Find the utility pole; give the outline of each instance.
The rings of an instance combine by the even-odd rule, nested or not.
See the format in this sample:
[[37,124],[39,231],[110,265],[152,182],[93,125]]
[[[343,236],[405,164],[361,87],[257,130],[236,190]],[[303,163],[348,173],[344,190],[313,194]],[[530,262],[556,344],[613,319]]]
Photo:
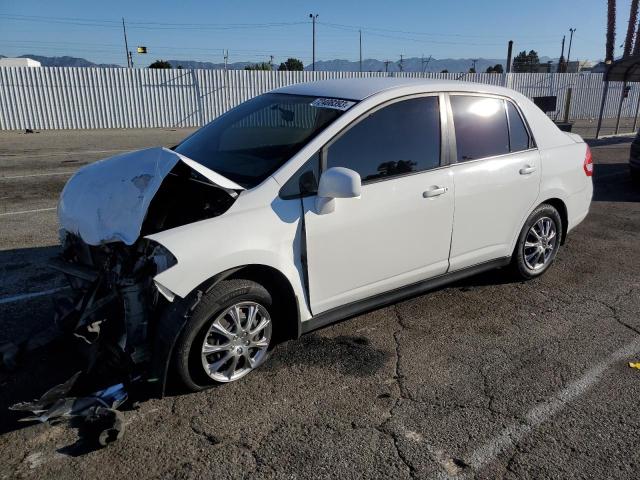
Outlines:
[[508,43],[507,63],[506,66],[506,73],[510,73],[511,71],[512,56],[513,42],[511,39]]
[[569,66],[570,56],[572,44],[572,41],[573,35],[576,30],[575,28],[570,28],[570,38],[568,50],[567,59],[567,67]]
[[125,48],[126,59],[127,63],[127,67],[131,67],[131,53],[129,52],[127,38],[125,22],[124,17],[122,17],[123,32],[124,36]]
[[273,69],[273,60],[274,56],[272,55],[270,55],[270,60],[269,62],[271,72]]
[[319,15],[317,14],[309,14],[309,16],[312,20],[312,25],[313,23],[312,30],[312,71],[315,71],[315,36],[316,38],[315,31],[316,19],[317,19]]
[[425,61],[424,58],[424,54],[422,54],[421,57],[421,67],[420,71],[423,72],[424,72],[424,65]]
[[228,50],[224,50],[223,52],[224,60],[224,70],[226,73],[228,66]]
[[422,67],[422,73],[425,73],[426,69],[427,69],[430,62],[432,58],[432,55],[430,55],[428,59],[426,61]]
[[563,35],[561,53],[561,55],[559,59],[558,69],[558,73],[562,73],[562,64],[564,60],[564,54],[565,40],[566,36]]
[[362,72],[362,31],[360,28],[359,33],[359,70],[361,74]]
[[472,66],[473,72],[476,72],[476,64],[478,60],[479,59],[472,59]]
[[384,62],[385,66],[385,73],[388,73],[388,66],[390,62],[389,60],[385,60]]
[[400,54],[399,68],[400,72],[403,72],[403,54]]

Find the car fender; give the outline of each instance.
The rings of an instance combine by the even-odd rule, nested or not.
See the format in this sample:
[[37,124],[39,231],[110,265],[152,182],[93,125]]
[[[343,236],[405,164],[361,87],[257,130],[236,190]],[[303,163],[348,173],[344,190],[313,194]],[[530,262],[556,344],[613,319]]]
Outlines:
[[173,254],[177,261],[175,265],[155,276],[154,281],[162,294],[170,300],[172,295],[185,298],[198,287],[217,275],[235,268],[251,265],[267,266],[281,272],[289,282],[300,306],[300,320],[304,321],[311,316],[306,304],[301,257],[302,239],[301,216],[301,205],[299,200],[283,200],[278,197],[270,202],[255,201],[260,195],[250,195],[251,192],[243,192],[231,209],[221,216],[182,226],[145,237],[162,245]]

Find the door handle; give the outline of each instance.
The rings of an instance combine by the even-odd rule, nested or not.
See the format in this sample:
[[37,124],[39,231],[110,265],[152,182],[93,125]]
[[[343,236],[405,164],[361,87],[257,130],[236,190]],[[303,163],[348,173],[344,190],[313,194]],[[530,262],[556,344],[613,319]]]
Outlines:
[[443,194],[447,192],[449,188],[445,187],[433,186],[431,187],[422,194],[423,198],[429,198],[438,196]]
[[520,175],[528,175],[536,171],[536,167],[532,167],[534,166],[527,165],[519,170]]

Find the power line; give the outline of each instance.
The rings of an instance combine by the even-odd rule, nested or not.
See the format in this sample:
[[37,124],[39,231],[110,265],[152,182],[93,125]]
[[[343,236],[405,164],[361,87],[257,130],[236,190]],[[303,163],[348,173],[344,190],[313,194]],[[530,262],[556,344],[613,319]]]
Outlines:
[[[467,38],[493,38],[500,39],[505,37],[505,35],[487,35],[471,34],[449,33],[425,32],[411,31],[371,27],[364,27],[352,25],[340,24],[324,22],[318,22],[328,26],[339,27],[344,29],[355,30],[363,29],[369,31],[376,31],[394,33],[399,33],[412,35],[431,36],[439,37],[448,36]],[[519,38],[548,38],[550,39],[556,36],[550,35],[518,35]]]
[[[129,28],[158,30],[171,29],[184,29],[191,30],[204,29],[227,30],[246,28],[269,28],[302,25],[308,23],[303,21],[295,22],[248,23],[231,24],[193,23],[144,22],[142,21],[128,21]],[[0,14],[0,17],[10,20],[72,25],[99,27],[116,28],[120,28],[120,22],[110,20],[81,18],[73,17],[52,17],[6,14]]]
[[[385,38],[407,41],[424,44],[455,45],[474,46],[502,46],[504,43],[480,43],[474,41],[472,45],[469,44],[469,41],[451,41],[431,40],[426,38],[422,39],[414,38],[405,36],[393,35],[382,33],[365,28],[361,29],[370,35]],[[321,22],[318,23],[330,28],[349,31],[355,31],[350,27],[346,28],[340,25]],[[556,43],[551,41],[536,41],[537,44],[552,43]]]

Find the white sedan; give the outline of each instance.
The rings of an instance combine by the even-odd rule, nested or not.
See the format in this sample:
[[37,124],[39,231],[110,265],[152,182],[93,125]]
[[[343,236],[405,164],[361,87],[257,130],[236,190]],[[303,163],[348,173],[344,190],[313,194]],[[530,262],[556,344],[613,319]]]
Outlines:
[[132,372],[144,372],[148,380],[163,384],[170,370],[192,391],[239,379],[266,361],[269,350],[278,342],[371,309],[492,268],[509,266],[519,278],[532,279],[547,271],[568,233],[587,216],[592,196],[592,163],[589,148],[578,135],[561,132],[531,101],[513,90],[486,85],[451,81],[379,78],[331,80],[290,86],[253,98],[206,125],[172,149],[156,148],[120,155],[85,167],[69,180],[60,198],[59,216],[64,253],[52,266],[68,274],[75,297],[58,307],[59,322],[95,345],[112,344]]

